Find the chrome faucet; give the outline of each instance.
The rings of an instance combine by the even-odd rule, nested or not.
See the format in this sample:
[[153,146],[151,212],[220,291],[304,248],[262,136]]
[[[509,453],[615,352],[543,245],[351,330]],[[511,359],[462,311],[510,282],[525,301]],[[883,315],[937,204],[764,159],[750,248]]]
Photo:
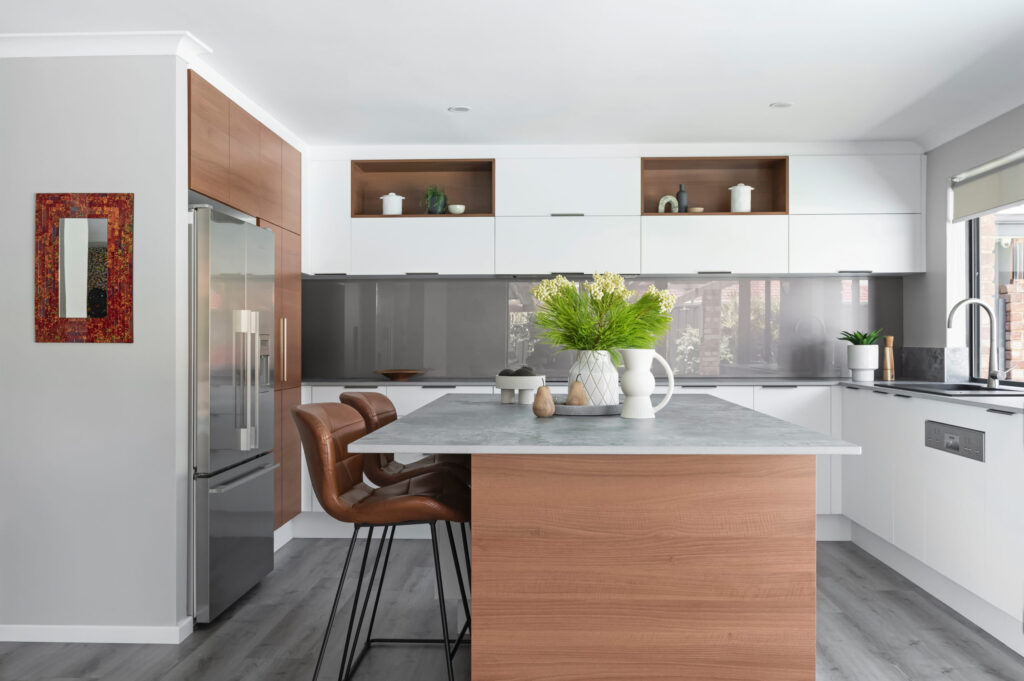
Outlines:
[[988,389],[998,389],[1000,380],[1006,379],[1006,371],[999,369],[999,357],[997,340],[998,332],[995,315],[991,307],[985,302],[977,298],[966,298],[956,303],[950,311],[947,320],[947,328],[952,328],[954,315],[961,306],[972,304],[977,305],[986,311],[989,317],[990,335],[989,360],[989,370],[987,384]]

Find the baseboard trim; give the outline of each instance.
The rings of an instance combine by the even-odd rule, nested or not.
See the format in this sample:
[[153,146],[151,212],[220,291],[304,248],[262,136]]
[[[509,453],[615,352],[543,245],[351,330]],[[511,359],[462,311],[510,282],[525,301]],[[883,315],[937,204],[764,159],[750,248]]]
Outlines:
[[903,551],[860,525],[851,521],[853,543],[893,569],[973,623],[1018,654],[1024,656],[1024,635],[1021,622]]
[[[350,538],[352,534],[352,524],[339,522],[323,511],[309,511],[301,513],[290,521],[292,538]],[[398,539],[430,539],[430,532],[428,526],[424,525],[398,526],[395,536]]]
[[294,538],[294,532],[293,523],[295,519],[294,518],[274,531],[274,545],[273,549],[275,553]]
[[851,541],[851,520],[845,516],[836,514],[817,515],[816,538],[819,541]]
[[164,644],[175,645],[181,643],[193,632],[193,619],[189,617],[172,626],[105,626],[83,625],[20,625],[0,624],[0,641],[11,642],[97,643],[140,644]]

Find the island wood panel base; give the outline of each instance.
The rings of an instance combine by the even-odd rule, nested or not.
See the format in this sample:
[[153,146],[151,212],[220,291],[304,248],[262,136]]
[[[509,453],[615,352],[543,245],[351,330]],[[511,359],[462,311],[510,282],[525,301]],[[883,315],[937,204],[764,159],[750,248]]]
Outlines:
[[472,455],[473,621],[472,678],[476,681],[599,681],[624,679],[726,681],[813,681],[815,677],[815,457],[802,455],[592,455]]

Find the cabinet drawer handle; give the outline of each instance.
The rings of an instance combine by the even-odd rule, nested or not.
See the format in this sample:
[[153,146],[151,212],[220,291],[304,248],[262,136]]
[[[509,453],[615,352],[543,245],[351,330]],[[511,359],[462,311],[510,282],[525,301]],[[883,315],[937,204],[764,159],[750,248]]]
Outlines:
[[893,396],[898,398],[907,399],[912,399],[912,397],[913,396],[895,393],[894,392]]
[[729,275],[733,272],[726,270],[707,270],[705,271],[697,271],[697,275]]
[[870,270],[845,270],[841,269],[837,271],[840,274],[870,274],[874,271]]
[[551,272],[550,274],[553,276],[583,276],[586,274],[581,271],[562,271],[560,272]]
[[861,389],[861,388],[854,386],[843,386],[847,389],[850,390],[854,390],[856,391]]
[[288,324],[287,317],[282,317],[283,325],[283,381],[287,383],[288,377],[288,354],[287,350],[288,334]]
[[985,410],[988,412],[996,414],[1005,415],[1014,415],[1014,412],[1002,410],[991,408]]
[[453,385],[425,385],[421,386],[422,388],[445,389],[456,389],[457,385],[451,384]]
[[761,388],[764,389],[795,389],[800,386],[794,385],[762,385]]
[[682,385],[676,384],[675,388],[684,389],[714,389],[720,387],[717,385]]
[[405,275],[408,276],[439,276],[439,272],[406,272]]
[[887,395],[891,394],[889,393],[888,392],[880,390],[874,390],[871,392],[878,394]]
[[567,213],[550,213],[550,216],[555,217],[583,217],[585,213],[577,213],[569,212]]
[[208,494],[219,494],[227,492],[280,467],[280,463],[272,463],[264,466],[248,474],[224,484],[209,490]]

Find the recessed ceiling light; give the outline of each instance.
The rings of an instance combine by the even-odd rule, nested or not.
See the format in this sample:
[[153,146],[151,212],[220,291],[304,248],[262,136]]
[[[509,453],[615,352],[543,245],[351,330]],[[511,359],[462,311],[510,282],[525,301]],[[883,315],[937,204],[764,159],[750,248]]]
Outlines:
[[471,107],[463,105],[455,105],[448,107],[448,112],[459,113],[465,113],[471,111]]
[[778,109],[789,108],[793,105],[789,102],[780,101],[776,102],[769,103],[769,107]]

